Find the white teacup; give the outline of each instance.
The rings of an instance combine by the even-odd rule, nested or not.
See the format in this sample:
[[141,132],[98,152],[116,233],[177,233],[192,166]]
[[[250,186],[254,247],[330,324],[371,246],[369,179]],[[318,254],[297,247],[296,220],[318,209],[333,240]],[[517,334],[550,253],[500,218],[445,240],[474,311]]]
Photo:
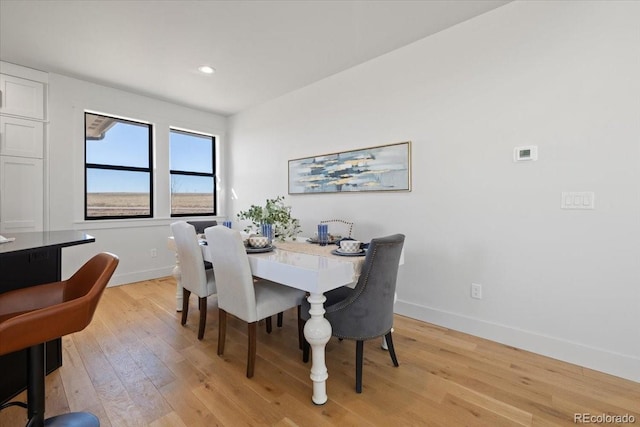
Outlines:
[[361,246],[361,242],[356,240],[344,240],[340,242],[340,248],[342,252],[351,253],[357,252],[359,251]]
[[265,236],[253,236],[249,237],[249,244],[251,247],[258,248],[262,248],[267,246],[269,242],[267,237]]

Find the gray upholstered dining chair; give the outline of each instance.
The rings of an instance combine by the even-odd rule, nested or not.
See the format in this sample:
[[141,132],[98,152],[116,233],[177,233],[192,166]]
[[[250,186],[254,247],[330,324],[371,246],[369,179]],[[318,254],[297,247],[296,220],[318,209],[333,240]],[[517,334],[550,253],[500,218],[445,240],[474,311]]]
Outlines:
[[[383,336],[386,340],[390,356],[395,367],[399,366],[393,345],[392,336],[394,297],[398,268],[405,237],[402,233],[389,236],[372,239],[368,248],[364,264],[355,288],[342,287],[326,293],[325,317],[331,324],[333,336],[356,341],[356,393],[362,392],[363,341]],[[302,305],[302,316],[305,321],[309,318],[309,303],[305,300]],[[308,362],[309,344],[304,342],[303,360]]]
[[189,224],[184,221],[179,221],[171,224],[171,229],[176,245],[178,258],[180,262],[180,279],[183,289],[183,303],[181,324],[185,325],[187,320],[189,304],[189,298],[192,292],[198,296],[199,318],[198,337],[199,341],[203,339],[206,322],[207,306],[207,298],[217,292],[215,277],[212,269],[205,269],[205,264],[194,226]]
[[196,234],[203,234],[205,229],[209,227],[211,227],[217,225],[217,221],[215,220],[193,220],[189,221],[185,221],[190,225],[194,226]]
[[[257,323],[261,320],[294,307],[299,307],[305,295],[303,291],[261,279],[253,278],[245,247],[239,232],[220,225],[205,229],[207,241],[216,243],[208,245],[215,272],[218,293],[219,329],[217,354],[221,356],[224,352],[226,333],[226,319],[228,313],[248,323],[247,377],[251,378],[254,372],[256,353],[256,345]],[[299,318],[298,327],[298,336],[301,340],[301,332],[302,322]],[[300,316],[300,308],[297,315]]]
[[328,225],[328,233],[334,236],[339,236],[343,238],[351,238],[353,233],[353,229],[354,223],[352,222],[340,219],[334,219],[330,220],[323,220],[319,222]]
[[[186,222],[194,227],[197,235],[203,234],[205,229],[209,227],[217,225],[217,220],[191,220]],[[205,269],[213,269],[212,264],[208,261],[205,260],[204,263]]]

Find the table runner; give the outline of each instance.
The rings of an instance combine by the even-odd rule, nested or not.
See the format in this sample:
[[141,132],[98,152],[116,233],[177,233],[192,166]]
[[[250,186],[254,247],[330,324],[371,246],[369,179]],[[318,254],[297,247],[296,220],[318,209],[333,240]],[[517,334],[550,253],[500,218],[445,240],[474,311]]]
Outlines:
[[302,253],[330,258],[338,259],[341,261],[348,261],[352,263],[354,268],[354,283],[350,286],[354,286],[357,281],[365,259],[365,256],[341,256],[332,254],[331,251],[339,247],[333,243],[326,246],[300,241],[287,241],[283,242],[279,241],[275,241],[274,244],[277,249],[293,252]]

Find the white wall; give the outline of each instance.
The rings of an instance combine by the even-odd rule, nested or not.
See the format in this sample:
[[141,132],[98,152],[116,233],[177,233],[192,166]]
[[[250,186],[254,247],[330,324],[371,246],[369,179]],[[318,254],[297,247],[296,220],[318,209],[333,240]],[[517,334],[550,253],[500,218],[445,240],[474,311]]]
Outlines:
[[[334,217],[356,220],[355,235],[363,240],[396,232],[406,233],[405,262],[399,275],[397,312],[624,377],[640,381],[640,29],[640,3],[581,1],[551,2],[514,2],[467,22],[233,117],[228,125],[231,145],[229,181],[239,198],[230,201],[233,212],[287,192],[287,160],[302,157],[408,140],[413,142],[413,189],[410,193],[340,194],[286,196],[308,235],[319,220]],[[591,211],[560,210],[562,191],[595,191],[596,209]],[[540,148],[538,162],[513,163],[513,147],[534,144]],[[472,281],[484,285],[484,299],[472,300],[469,294]]]
[[[47,170],[48,184],[45,227],[50,230],[71,229],[83,230],[96,237],[95,244],[67,248],[63,249],[63,277],[67,277],[95,253],[102,251],[110,251],[120,256],[120,264],[109,284],[122,284],[171,274],[174,263],[174,254],[166,248],[166,237],[170,235],[169,224],[173,221],[170,217],[168,158],[169,148],[169,127],[173,126],[217,135],[220,149],[219,155],[224,155],[226,118],[103,86],[56,74],[49,74],[49,125],[47,153]],[[84,110],[90,110],[152,123],[155,131],[155,166],[154,198],[155,206],[154,219],[95,221],[84,221]],[[154,247],[157,251],[157,257],[151,258],[151,251]]]

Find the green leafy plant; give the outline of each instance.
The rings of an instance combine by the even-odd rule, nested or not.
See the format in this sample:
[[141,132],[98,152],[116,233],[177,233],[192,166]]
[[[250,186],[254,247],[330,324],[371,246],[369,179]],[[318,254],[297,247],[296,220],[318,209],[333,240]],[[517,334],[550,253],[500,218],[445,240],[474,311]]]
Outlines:
[[292,238],[295,240],[296,236],[301,232],[299,222],[299,220],[291,216],[291,207],[284,204],[284,196],[279,196],[274,199],[266,199],[266,206],[251,205],[249,209],[245,211],[240,211],[237,215],[237,220],[248,220],[252,223],[246,226],[244,231],[248,233],[258,233],[260,230],[260,225],[264,223],[273,224],[274,230],[274,235],[276,239],[283,241],[287,238]]

